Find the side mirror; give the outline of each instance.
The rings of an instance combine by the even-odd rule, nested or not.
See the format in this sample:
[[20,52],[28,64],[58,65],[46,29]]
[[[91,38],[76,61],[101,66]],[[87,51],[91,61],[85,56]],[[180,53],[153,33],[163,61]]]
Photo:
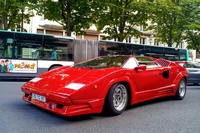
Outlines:
[[136,67],[135,70],[146,70],[147,66],[146,68],[146,65],[140,65]]

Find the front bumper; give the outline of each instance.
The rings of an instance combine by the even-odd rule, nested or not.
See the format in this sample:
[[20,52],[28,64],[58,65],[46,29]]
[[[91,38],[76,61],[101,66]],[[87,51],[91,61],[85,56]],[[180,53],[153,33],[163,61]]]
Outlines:
[[104,103],[104,99],[95,99],[77,100],[71,101],[69,97],[67,96],[55,95],[51,94],[45,95],[46,99],[46,102],[43,102],[32,98],[32,93],[24,93],[22,99],[32,104],[49,111],[63,116],[74,116],[88,114],[101,113],[103,108]]

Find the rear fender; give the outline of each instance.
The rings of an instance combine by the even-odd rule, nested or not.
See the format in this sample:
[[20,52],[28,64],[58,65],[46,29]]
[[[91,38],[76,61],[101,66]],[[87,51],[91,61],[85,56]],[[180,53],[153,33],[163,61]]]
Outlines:
[[176,77],[173,82],[174,85],[175,83],[176,88],[175,89],[175,93],[177,91],[178,87],[176,86],[179,86],[179,83],[182,78],[185,78],[187,84],[188,80],[188,76],[186,72],[180,72]]

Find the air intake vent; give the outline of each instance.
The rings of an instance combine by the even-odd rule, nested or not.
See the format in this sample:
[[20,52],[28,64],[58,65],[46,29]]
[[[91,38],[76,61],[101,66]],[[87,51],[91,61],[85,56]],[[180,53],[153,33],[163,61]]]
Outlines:
[[171,88],[169,88],[158,92],[158,96],[168,94],[173,93],[173,89]]

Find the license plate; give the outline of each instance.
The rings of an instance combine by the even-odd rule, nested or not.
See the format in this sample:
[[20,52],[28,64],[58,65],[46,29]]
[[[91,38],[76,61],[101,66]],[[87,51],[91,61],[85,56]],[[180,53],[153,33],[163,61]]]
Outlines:
[[32,99],[35,99],[39,101],[46,102],[46,97],[36,94],[32,93]]

